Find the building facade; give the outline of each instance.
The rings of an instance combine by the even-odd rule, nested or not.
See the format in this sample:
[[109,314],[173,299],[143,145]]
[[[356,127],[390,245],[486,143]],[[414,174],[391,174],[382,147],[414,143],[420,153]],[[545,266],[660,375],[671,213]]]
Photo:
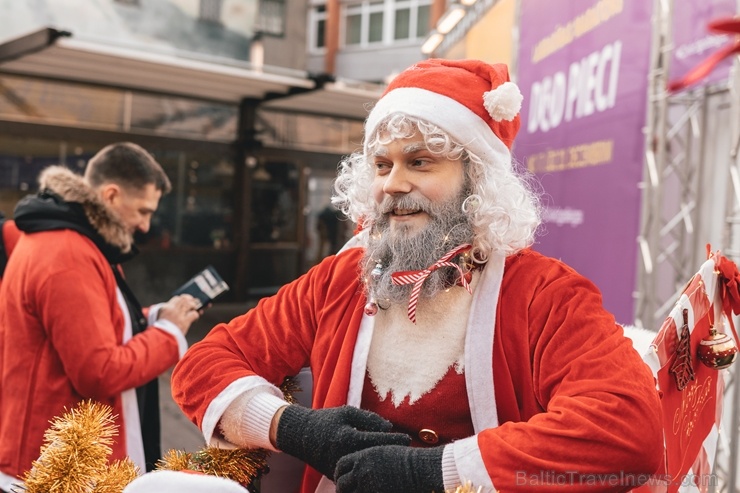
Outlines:
[[[89,158],[107,143],[126,140],[138,143],[153,153],[173,181],[173,192],[163,198],[149,233],[137,239],[142,253],[127,266],[128,279],[146,304],[166,298],[176,287],[206,265],[213,264],[232,288],[221,300],[240,301],[269,294],[316,263],[331,247],[319,217],[329,204],[331,185],[339,159],[360,145],[365,107],[380,94],[377,86],[341,84],[326,76],[314,77],[306,69],[307,6],[299,0],[45,0],[32,3],[0,0],[0,210],[10,216],[18,199],[36,190],[38,173],[45,167],[57,163],[81,172]],[[353,228],[344,221],[339,235]]]

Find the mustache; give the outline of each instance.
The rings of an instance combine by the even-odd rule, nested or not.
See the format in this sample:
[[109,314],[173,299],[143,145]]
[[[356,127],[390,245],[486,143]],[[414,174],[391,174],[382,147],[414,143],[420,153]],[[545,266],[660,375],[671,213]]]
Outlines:
[[435,208],[431,200],[421,197],[416,197],[408,195],[404,195],[400,197],[395,197],[389,196],[385,197],[383,201],[378,208],[379,212],[384,215],[391,213],[394,209],[415,210],[419,210],[428,213],[432,212]]

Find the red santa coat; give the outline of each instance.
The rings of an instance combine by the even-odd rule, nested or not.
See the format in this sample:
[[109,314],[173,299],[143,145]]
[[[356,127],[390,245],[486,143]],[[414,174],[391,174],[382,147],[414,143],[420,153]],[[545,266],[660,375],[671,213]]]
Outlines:
[[111,461],[127,457],[127,430],[121,392],[141,385],[155,378],[178,361],[181,349],[177,338],[164,330],[151,327],[123,344],[128,315],[122,311],[115,278],[109,263],[90,239],[72,230],[55,230],[22,235],[15,249],[0,291],[0,336],[3,342],[0,418],[0,471],[8,476],[21,477],[38,457],[45,430],[49,428],[49,420],[72,408],[83,399],[90,398],[112,407],[119,433],[112,446]]
[[[465,371],[468,400],[476,436],[452,443],[458,475],[487,491],[539,491],[560,490],[617,491],[628,490],[639,480],[628,475],[655,472],[663,456],[659,400],[651,373],[611,315],[603,309],[597,287],[562,263],[527,250],[506,259],[491,258],[474,293],[466,343]],[[278,383],[309,364],[313,374],[313,408],[322,408],[350,404],[359,405],[373,319],[362,315],[366,300],[357,273],[363,250],[357,248],[329,258],[270,298],[262,300],[256,308],[226,324],[218,325],[180,361],[173,374],[173,395],[184,411],[202,429],[208,441],[214,434],[218,419],[234,393]],[[301,492],[315,492],[321,476],[308,468]]]
[[7,219],[3,222],[2,231],[2,239],[4,243],[6,254],[9,256],[16,244],[21,235],[20,231],[17,227],[12,219]]
[[[2,222],[2,227],[0,227],[0,239],[3,243],[5,258],[7,260],[15,246],[21,234],[20,230],[16,227],[15,223],[12,219],[8,219]],[[1,286],[3,274],[0,274],[0,286]]]

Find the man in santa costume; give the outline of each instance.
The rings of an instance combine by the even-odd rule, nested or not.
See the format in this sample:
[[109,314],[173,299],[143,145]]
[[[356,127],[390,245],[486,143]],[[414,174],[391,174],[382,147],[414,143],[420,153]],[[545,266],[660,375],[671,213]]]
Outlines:
[[[179,362],[173,376],[173,395],[183,410],[202,430],[207,442],[283,451],[307,463],[301,492],[382,493],[440,492],[471,483],[475,491],[625,491],[645,481],[663,459],[659,400],[651,374],[602,302],[598,288],[567,265],[529,249],[540,221],[538,199],[525,177],[514,170],[510,149],[520,125],[519,113],[522,97],[504,65],[489,65],[477,60],[430,60],[414,64],[393,80],[366,120],[364,149],[341,162],[333,204],[363,227],[357,241],[336,256],[331,256],[249,312],[215,328]],[[314,379],[312,409],[287,404],[277,385],[309,365]]]
[[196,299],[188,295],[174,297],[167,302],[153,306],[146,315],[124,280],[119,263],[134,256],[133,236],[136,231],[147,231],[162,194],[170,190],[170,182],[161,167],[147,151],[132,143],[118,143],[105,147],[89,161],[83,177],[62,166],[49,167],[39,176],[40,192],[20,200],[14,212],[15,225],[23,232],[8,262],[0,293],[0,490],[9,491],[38,458],[50,420],[88,398],[111,406],[119,432],[112,446],[111,461],[129,457],[143,471],[152,469],[160,454],[159,405],[156,377],[175,364],[187,349],[186,332],[199,315]]

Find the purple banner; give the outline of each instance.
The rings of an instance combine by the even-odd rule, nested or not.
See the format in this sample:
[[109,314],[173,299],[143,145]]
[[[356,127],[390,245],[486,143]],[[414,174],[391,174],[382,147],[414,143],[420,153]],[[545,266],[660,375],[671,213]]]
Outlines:
[[[669,68],[669,79],[673,80],[683,77],[687,72],[721,47],[733,41],[730,35],[709,32],[707,26],[710,22],[718,19],[734,17],[737,9],[736,0],[692,0],[675,4],[672,14],[673,20],[672,34],[674,50],[673,55]],[[717,65],[711,73],[701,81],[692,87],[725,81],[728,77],[733,58],[729,57]]]
[[642,178],[648,71],[650,60],[652,2],[644,0],[577,0],[569,2],[546,0],[522,0],[517,81],[524,95],[522,126],[514,148],[514,157],[537,175],[544,189],[545,220],[535,248],[545,254],[561,259],[594,282],[602,292],[605,305],[621,323],[632,323],[634,318],[633,296],[637,269],[637,244],[642,196],[638,184]]

